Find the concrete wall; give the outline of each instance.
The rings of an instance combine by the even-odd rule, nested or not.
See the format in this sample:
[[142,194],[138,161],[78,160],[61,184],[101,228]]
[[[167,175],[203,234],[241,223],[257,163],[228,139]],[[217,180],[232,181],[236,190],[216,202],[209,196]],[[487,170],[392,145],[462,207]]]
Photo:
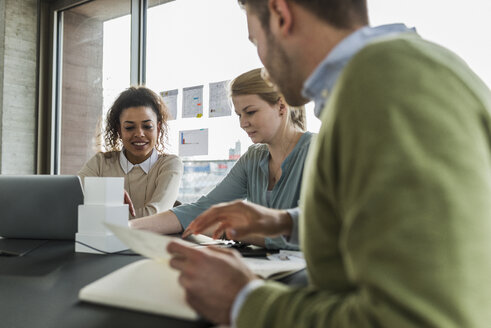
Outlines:
[[[36,98],[36,55],[37,27],[37,0],[0,0],[0,174],[34,174],[36,169],[36,129],[37,125]],[[101,115],[103,106],[102,85],[103,22],[95,17],[87,17],[69,10],[64,13],[64,35],[62,89],[61,174],[76,174],[83,165],[95,152],[94,138],[98,121]]]
[[36,136],[36,48],[37,32],[37,0],[0,0],[0,174],[35,174]]
[[1,175],[2,161],[2,142],[3,130],[2,126],[3,120],[3,81],[4,63],[5,41],[5,0],[0,0],[0,173]]
[[61,174],[76,174],[88,159],[94,155],[95,151],[94,138],[97,132],[97,124],[103,110],[102,70],[103,58],[103,22],[93,17],[87,17],[69,10],[64,13],[64,33],[62,93]]

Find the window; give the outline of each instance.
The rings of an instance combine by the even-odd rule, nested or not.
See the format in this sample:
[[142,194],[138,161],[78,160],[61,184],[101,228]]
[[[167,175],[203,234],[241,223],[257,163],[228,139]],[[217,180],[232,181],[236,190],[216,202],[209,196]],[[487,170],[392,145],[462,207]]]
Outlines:
[[491,43],[489,39],[489,31],[491,31],[491,21],[489,17],[491,13],[491,0],[470,0],[465,2],[459,1],[438,0],[430,1],[418,0],[410,1],[368,0],[370,19],[371,25],[378,25],[399,22],[403,22],[409,27],[416,27],[418,33],[424,38],[442,45],[453,51],[464,59],[475,72],[491,87],[491,65],[488,64],[491,57]]
[[[169,123],[170,132],[169,136],[170,146],[169,151],[178,154],[179,130],[208,129],[208,155],[186,157],[195,160],[229,159],[229,149],[234,147],[237,141],[241,142],[243,152],[251,143],[247,136],[240,128],[235,114],[232,109],[231,115],[209,119],[209,83],[229,80],[246,71],[261,66],[253,45],[247,40],[247,27],[243,12],[233,0],[178,0],[149,8],[147,19],[147,60],[146,85],[153,90],[160,92],[178,89],[177,106],[177,118]],[[202,85],[202,117],[183,118],[183,89]]]
[[[55,154],[50,166],[53,173],[75,174],[98,149],[94,137],[100,131],[103,115],[120,92],[131,84],[144,83],[156,92],[165,92],[169,95],[177,94],[175,119],[169,122],[169,139],[168,152],[179,154],[180,132],[203,129],[207,130],[208,146],[206,155],[182,156],[185,161],[185,175],[179,200],[191,201],[208,190],[228,172],[239,154],[243,154],[251,143],[247,136],[240,128],[232,107],[231,115],[215,117],[209,115],[210,84],[227,81],[250,69],[262,66],[254,47],[248,40],[245,14],[235,0],[148,0],[148,10],[145,0],[62,0],[54,2],[66,6],[55,12],[58,20],[58,71],[54,102],[59,102],[58,109],[54,115],[55,127],[51,152]],[[491,22],[488,18],[491,4],[488,0],[471,0],[465,3],[439,0],[430,2],[419,0],[403,3],[386,0],[368,0],[371,25],[399,22],[416,27],[422,36],[445,46],[459,54],[486,83],[491,87],[491,66],[487,65],[491,54],[491,44],[486,33],[491,29]],[[194,86],[201,93],[202,115],[183,118],[183,93]],[[314,117],[312,104],[307,104],[307,129],[314,132],[318,131],[321,123]],[[73,3],[73,7],[67,7],[66,3]]]
[[59,125],[59,174],[76,174],[87,160],[94,155],[98,148],[96,135],[100,134],[103,110],[108,108],[119,92],[130,85],[130,0],[100,0],[91,2],[63,11],[59,13],[59,37],[62,51],[59,56],[61,64],[60,77],[60,106],[58,119]]
[[[146,86],[160,93],[170,92],[177,95],[175,119],[169,122],[169,152],[181,155],[184,160],[185,169],[179,197],[181,201],[187,202],[196,200],[201,195],[207,192],[226,175],[239,155],[243,154],[252,143],[244,131],[240,128],[237,116],[232,107],[229,115],[213,118],[210,109],[210,88],[221,87],[225,93],[224,84],[217,86],[218,82],[229,81],[240,74],[257,67],[262,67],[255,48],[249,41],[245,14],[236,1],[226,0],[177,0],[149,8],[147,18],[147,39]],[[205,129],[203,136],[207,133],[208,147],[206,155],[187,156],[179,151],[179,144],[183,142],[181,132],[200,130]],[[202,111],[193,117],[186,117],[188,113],[183,108],[189,94],[187,89],[198,87],[198,94],[202,94]],[[315,122],[307,126],[317,132],[320,124],[313,114],[313,109],[310,105],[309,110],[311,114],[308,119]]]

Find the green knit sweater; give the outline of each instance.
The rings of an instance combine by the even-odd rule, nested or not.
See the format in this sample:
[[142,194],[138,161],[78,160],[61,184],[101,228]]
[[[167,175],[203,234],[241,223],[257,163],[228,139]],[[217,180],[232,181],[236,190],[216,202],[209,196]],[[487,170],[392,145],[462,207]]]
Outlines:
[[410,34],[377,41],[363,48],[349,63],[339,80],[323,113],[321,130],[307,161],[301,199],[302,211],[300,235],[308,266],[310,282],[308,288],[296,289],[270,282],[252,292],[246,300],[238,317],[238,327],[388,327],[393,328],[416,327],[491,327],[491,92],[460,59],[443,48]]

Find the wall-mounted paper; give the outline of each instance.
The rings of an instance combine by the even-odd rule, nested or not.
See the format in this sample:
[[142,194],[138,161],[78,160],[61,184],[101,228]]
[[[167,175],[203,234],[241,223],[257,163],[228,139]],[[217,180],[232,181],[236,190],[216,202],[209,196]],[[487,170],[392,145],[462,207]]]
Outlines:
[[222,82],[210,83],[209,86],[209,93],[210,97],[209,110],[209,117],[231,116],[231,108],[229,99],[228,94],[228,85],[229,81],[220,81]]
[[185,118],[198,117],[202,117],[203,113],[203,86],[202,85],[198,86],[190,87],[183,89],[183,100],[182,117]]
[[164,102],[168,109],[171,117],[170,116],[169,120],[175,120],[177,117],[177,105],[178,89],[176,89],[172,90],[164,91],[160,93],[164,101]]
[[208,155],[208,129],[199,129],[195,130],[185,130],[179,132],[179,156],[187,156],[204,155]]

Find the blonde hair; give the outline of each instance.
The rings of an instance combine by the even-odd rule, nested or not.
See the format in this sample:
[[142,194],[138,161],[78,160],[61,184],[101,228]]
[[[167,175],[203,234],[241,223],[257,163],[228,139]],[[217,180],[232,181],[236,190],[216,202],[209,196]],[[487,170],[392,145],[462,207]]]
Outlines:
[[[242,95],[256,95],[271,105],[275,105],[280,99],[284,99],[274,86],[269,84],[262,77],[261,72],[261,68],[257,68],[240,75],[231,81],[229,88],[230,92],[229,96],[232,97]],[[306,122],[305,121],[305,106],[293,107],[286,104],[289,114],[289,119],[293,125],[297,126],[303,131],[305,131]]]

